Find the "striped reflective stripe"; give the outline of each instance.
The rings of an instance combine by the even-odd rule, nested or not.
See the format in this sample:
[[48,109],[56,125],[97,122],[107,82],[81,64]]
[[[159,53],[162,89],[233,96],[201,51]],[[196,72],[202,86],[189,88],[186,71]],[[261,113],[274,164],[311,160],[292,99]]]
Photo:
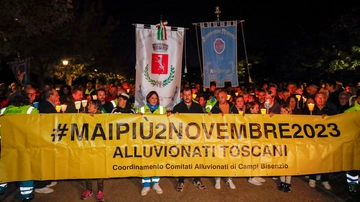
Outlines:
[[115,109],[116,105],[115,101],[112,100],[111,103]]
[[160,177],[153,177],[152,180],[153,183],[158,183],[160,181]]
[[3,188],[7,187],[7,183],[2,183],[1,185],[0,183],[0,188]]
[[348,183],[352,183],[350,182],[355,183],[353,182],[358,183],[359,178],[358,175],[354,176],[350,175],[351,174],[346,174],[347,180]]
[[20,187],[20,191],[21,195],[31,194],[33,191],[33,187]]
[[31,113],[34,108],[35,107],[30,106],[28,110],[27,109],[27,114],[31,114]]
[[150,178],[143,178],[142,181],[142,183],[150,183],[151,182]]
[[140,110],[140,112],[144,114],[145,112],[145,107],[141,107]]
[[0,112],[0,114],[3,114],[5,112],[6,108],[2,108]]

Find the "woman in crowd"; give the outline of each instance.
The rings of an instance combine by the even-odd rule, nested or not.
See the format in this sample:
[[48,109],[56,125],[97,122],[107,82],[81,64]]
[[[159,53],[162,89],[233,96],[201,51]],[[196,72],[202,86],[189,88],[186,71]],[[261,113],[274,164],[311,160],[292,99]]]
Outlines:
[[117,107],[112,110],[112,113],[122,113],[135,114],[135,112],[131,107],[129,102],[128,104],[128,101],[130,97],[129,95],[125,93],[121,93],[120,95],[119,93],[117,100],[118,98],[118,103]]
[[235,99],[235,105],[239,112],[241,111],[245,113],[246,110],[245,103],[243,96],[237,96]]
[[[91,100],[93,101],[89,101],[87,109],[88,113],[92,116],[94,116],[94,114],[102,114],[102,110],[101,112],[102,107],[101,102],[97,100]],[[86,189],[81,196],[82,200],[86,200],[87,199],[93,194],[92,185],[92,181],[91,179],[87,179],[86,181],[85,179]],[[103,188],[103,184],[104,180],[102,179],[97,179],[97,189],[98,189],[96,197],[97,201],[98,202],[103,202],[104,200]]]
[[286,104],[291,108],[292,114],[302,114],[301,106],[298,107],[298,99],[293,95],[291,95],[288,99]]
[[[249,114],[259,114],[259,103],[257,102],[249,102],[247,105],[246,113]],[[266,180],[260,177],[256,176],[254,177],[250,177],[248,180],[249,183],[259,186],[263,184],[262,183],[266,181]]]
[[[159,97],[157,92],[155,91],[151,91],[147,94],[146,99],[146,104],[138,109],[136,113],[147,114],[167,114],[166,108],[160,105]],[[141,191],[141,195],[146,195],[150,190],[150,186],[152,182],[153,188],[157,194],[162,194],[163,192],[160,186],[159,185],[160,177],[146,177],[142,179],[143,187]]]
[[61,86],[59,94],[60,96],[60,103],[63,104],[66,102],[71,100],[71,87],[68,85],[65,85]]

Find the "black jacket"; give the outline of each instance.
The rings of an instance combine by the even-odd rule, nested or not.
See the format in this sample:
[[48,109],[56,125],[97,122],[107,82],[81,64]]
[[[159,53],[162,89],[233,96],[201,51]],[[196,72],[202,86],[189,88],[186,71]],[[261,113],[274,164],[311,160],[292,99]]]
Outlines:
[[190,110],[184,102],[181,102],[176,105],[175,105],[173,109],[173,113],[203,113],[203,110],[200,104],[193,102],[192,103],[190,107]]
[[39,109],[38,107],[39,113],[57,113],[56,109],[55,108],[51,102],[47,100],[45,100],[39,104]]
[[[230,114],[237,114],[239,113],[235,105],[228,101],[227,102],[229,105]],[[217,103],[212,107],[211,112],[216,114],[217,113],[222,113],[222,112],[219,106],[219,102],[215,102]]]

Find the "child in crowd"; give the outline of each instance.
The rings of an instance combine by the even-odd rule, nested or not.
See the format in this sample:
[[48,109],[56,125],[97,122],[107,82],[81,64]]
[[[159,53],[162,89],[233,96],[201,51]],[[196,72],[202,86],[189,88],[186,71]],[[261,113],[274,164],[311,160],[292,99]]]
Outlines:
[[[280,176],[280,183],[278,187],[278,188],[280,191],[289,192],[291,191],[291,176]],[[292,112],[291,107],[287,104],[282,104],[280,108],[280,114],[292,114]],[[273,113],[269,115],[272,117],[274,115]]]
[[[246,113],[251,114],[259,114],[259,104],[256,102],[249,102],[247,105]],[[259,186],[263,184],[262,183],[266,181],[266,180],[260,177],[250,177],[248,180],[249,183]]]
[[[102,114],[101,108],[102,110],[102,105],[100,101],[98,100],[91,100],[93,101],[89,101],[87,108],[88,109],[88,113],[92,116],[94,116],[94,114]],[[93,194],[92,187],[92,180],[90,179],[86,179],[85,181],[86,187],[86,189],[83,193],[81,197],[82,200],[86,200],[87,199]],[[98,191],[96,197],[97,202],[103,202],[105,201],[103,192],[103,188],[104,180],[102,179],[97,179],[97,187]]]

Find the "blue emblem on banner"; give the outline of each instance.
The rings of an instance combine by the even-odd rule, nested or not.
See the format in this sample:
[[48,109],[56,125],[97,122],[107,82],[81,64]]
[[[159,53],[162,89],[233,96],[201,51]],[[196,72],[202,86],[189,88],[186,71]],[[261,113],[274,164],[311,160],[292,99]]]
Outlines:
[[[237,23],[234,23],[230,26],[224,26],[224,23],[220,23],[220,26],[217,26],[216,23],[210,23],[206,24],[202,23],[200,24],[201,30],[203,57],[204,81],[203,80],[204,87],[210,87],[210,82],[216,82],[217,87],[224,87],[225,82],[231,82],[231,86],[238,86],[237,67]],[[208,24],[214,25],[216,26],[208,26]]]

